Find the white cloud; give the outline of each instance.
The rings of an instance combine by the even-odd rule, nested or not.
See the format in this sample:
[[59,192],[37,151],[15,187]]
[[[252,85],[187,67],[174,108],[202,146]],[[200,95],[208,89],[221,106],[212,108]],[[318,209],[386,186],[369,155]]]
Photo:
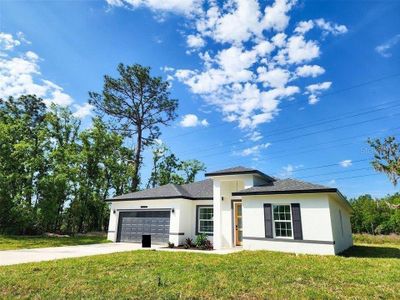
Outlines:
[[205,44],[205,42],[203,38],[197,35],[189,35],[187,38],[187,44],[189,48],[200,48],[204,46]]
[[[51,81],[44,78],[40,71],[39,64],[41,60],[38,54],[32,51],[28,51],[24,53],[17,53],[14,48],[18,46],[23,42],[27,44],[31,44],[25,38],[23,33],[18,33],[16,37],[10,34],[0,32],[0,53],[6,53],[0,57],[0,98],[17,97],[28,94],[34,94],[43,99],[46,105],[53,103],[63,106],[70,106],[74,101],[70,95],[64,92],[63,88]],[[76,105],[77,110],[76,114],[80,117],[87,116],[90,109],[89,105],[86,104],[82,106]]]
[[339,163],[342,167],[346,168],[351,166],[352,164],[352,160],[344,160]]
[[147,7],[155,11],[164,12],[170,12],[189,15],[199,10],[201,5],[203,1],[201,0],[105,0],[111,6],[121,7],[125,6],[131,8]]
[[239,152],[235,152],[236,155],[242,156],[259,155],[261,150],[266,149],[272,144],[269,143],[264,143],[266,144],[261,144],[246,148]]
[[246,135],[246,139],[247,138],[254,142],[261,140],[263,138],[262,134],[258,131],[253,131],[249,133]]
[[15,47],[20,45],[22,43],[17,39],[16,39],[10,34],[2,32],[0,32],[0,54],[2,50],[8,51],[13,49]]
[[296,70],[296,75],[298,75],[300,77],[312,77],[314,78],[325,73],[325,69],[318,65],[302,65],[304,66],[297,67]]
[[389,51],[389,50],[400,42],[400,34],[398,34],[396,35],[384,43],[376,47],[375,50],[377,52],[382,56],[386,58],[391,57],[392,55]]
[[326,90],[330,88],[332,84],[332,82],[323,82],[321,83],[313,84],[306,87],[307,93],[308,95],[309,93],[309,104],[313,105],[314,104],[315,104],[320,101],[319,100],[318,96],[322,93],[322,91]]
[[94,106],[88,103],[83,104],[85,105],[74,104],[74,106],[76,110],[73,115],[77,118],[82,119],[86,117],[91,115],[94,108]]
[[[314,78],[324,73],[323,66],[312,65],[312,61],[320,57],[323,39],[329,34],[337,35],[346,31],[345,26],[328,22],[323,19],[299,21],[293,30],[289,25],[291,21],[290,12],[297,2],[296,0],[277,0],[270,2],[255,0],[206,1],[198,0],[173,1],[151,0],[107,0],[112,5],[133,8],[144,6],[157,11],[161,10],[185,15],[187,17],[183,31],[188,49],[187,53],[197,53],[200,59],[200,66],[193,68],[182,68],[167,72],[181,82],[188,86],[191,92],[201,97],[207,105],[221,113],[224,121],[237,123],[246,133],[256,131],[257,126],[272,120],[279,114],[281,101],[292,99],[302,89],[300,79],[297,86],[289,84],[294,78],[309,77]],[[311,104],[317,102],[320,91],[308,92]],[[304,37],[309,30],[319,30],[323,36],[316,35],[311,39]]]
[[347,33],[348,30],[346,26],[344,25],[340,25],[330,22],[327,21],[322,18],[315,20],[315,24],[322,30],[325,35],[328,34],[338,35],[342,34]]
[[180,123],[181,126],[184,127],[189,127],[204,126],[208,126],[209,124],[207,120],[206,119],[200,120],[196,115],[192,114],[188,114],[184,115]]
[[286,166],[282,167],[282,171],[278,174],[278,177],[289,178],[287,177],[292,177],[296,169],[303,167],[303,165],[295,165],[289,164]]

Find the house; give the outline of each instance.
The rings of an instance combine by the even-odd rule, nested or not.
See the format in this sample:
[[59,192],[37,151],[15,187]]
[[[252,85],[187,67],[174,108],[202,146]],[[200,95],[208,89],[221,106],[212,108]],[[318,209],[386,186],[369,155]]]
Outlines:
[[108,239],[115,242],[142,242],[142,235],[151,235],[152,243],[166,243],[170,241],[176,245],[184,243],[187,237],[193,238],[200,233],[206,233],[216,249],[239,247],[249,250],[266,250],[301,253],[334,255],[352,246],[352,236],[350,220],[351,207],[338,189],[291,179],[276,179],[258,170],[244,167],[235,167],[205,174],[207,179],[193,183],[181,185],[171,184],[118,196],[108,200],[111,204]]

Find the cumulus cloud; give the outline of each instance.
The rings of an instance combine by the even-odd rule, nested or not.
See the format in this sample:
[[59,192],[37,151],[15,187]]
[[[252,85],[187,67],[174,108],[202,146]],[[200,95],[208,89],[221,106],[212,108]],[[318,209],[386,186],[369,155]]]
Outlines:
[[[49,80],[45,79],[41,73],[39,64],[41,59],[37,53],[30,51],[19,53],[13,50],[23,43],[30,44],[21,32],[14,36],[8,33],[0,32],[0,66],[0,98],[17,97],[28,94],[34,94],[43,99],[47,106],[53,103],[63,106],[70,106],[74,101],[72,97],[64,91],[62,87]],[[87,103],[81,106],[77,105],[73,106],[78,110],[75,113],[80,119],[90,114],[91,107]]]
[[398,34],[396,35],[384,43],[380,45],[378,45],[375,49],[375,51],[385,58],[391,57],[392,55],[393,54],[389,52],[389,50],[400,42],[400,34]]
[[322,93],[322,91],[326,90],[330,88],[332,84],[332,82],[323,82],[321,83],[313,84],[306,87],[307,92],[305,93],[309,94],[309,104],[313,105],[320,101],[318,96]]
[[155,11],[162,12],[171,12],[184,14],[188,15],[193,13],[199,10],[203,1],[201,0],[105,0],[111,6],[123,7],[132,8],[147,7]]
[[86,103],[82,105],[76,104],[74,104],[74,106],[76,110],[73,115],[77,118],[82,119],[86,117],[91,115],[94,108],[94,106],[88,103]]
[[349,160],[344,160],[339,163],[340,165],[341,166],[345,168],[350,167],[352,164],[352,160],[351,160],[347,159]]
[[234,154],[241,156],[245,156],[243,157],[254,155],[259,155],[261,150],[266,149],[272,144],[269,143],[263,143],[265,144],[261,144],[250,147],[244,149],[239,152],[235,152]]
[[[301,78],[308,77],[315,78],[325,72],[323,67],[310,63],[322,55],[321,44],[328,35],[335,36],[345,33],[347,29],[344,25],[336,24],[324,19],[302,20],[296,23],[293,30],[289,25],[291,21],[290,12],[296,4],[297,0],[276,0],[271,3],[255,0],[233,0],[223,3],[216,1],[187,0],[183,1],[175,0],[164,1],[160,0],[108,0],[110,5],[135,7],[146,6],[151,9],[178,13],[187,16],[183,32],[189,53],[197,53],[200,59],[200,66],[193,68],[183,68],[166,71],[169,77],[173,77],[187,86],[191,92],[201,97],[207,105],[214,108],[222,114],[223,120],[236,123],[250,135],[261,124],[272,121],[279,113],[281,101],[290,100],[304,88],[301,84]],[[322,88],[312,93],[306,89],[310,104],[315,104],[323,90]],[[306,36],[309,30],[320,32],[311,39]]]
[[200,120],[196,115],[192,114],[185,114],[180,122],[180,125],[183,127],[189,127],[204,126],[208,126],[209,124],[207,120],[206,119]]
[[318,65],[302,65],[304,66],[297,67],[296,70],[296,75],[298,75],[300,77],[312,77],[314,78],[325,73],[325,69]]
[[296,169],[303,167],[302,165],[295,165],[289,164],[286,166],[282,167],[282,169],[280,173],[279,172],[278,177],[289,178],[287,177],[292,177]]

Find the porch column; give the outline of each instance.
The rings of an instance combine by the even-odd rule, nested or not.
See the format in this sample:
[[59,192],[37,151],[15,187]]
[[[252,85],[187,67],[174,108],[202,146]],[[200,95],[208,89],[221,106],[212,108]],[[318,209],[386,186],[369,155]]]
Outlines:
[[221,219],[221,182],[218,180],[214,179],[213,186],[213,223],[214,227],[213,234],[213,239],[214,249],[221,249],[222,247],[222,240]]

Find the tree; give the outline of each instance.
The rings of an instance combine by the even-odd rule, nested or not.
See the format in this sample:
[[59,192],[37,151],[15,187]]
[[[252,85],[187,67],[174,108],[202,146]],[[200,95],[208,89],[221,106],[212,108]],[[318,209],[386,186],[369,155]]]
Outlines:
[[400,179],[400,144],[396,142],[395,137],[387,137],[382,141],[379,139],[374,139],[376,140],[369,139],[368,142],[373,149],[375,150],[374,159],[372,162],[374,169],[387,175],[395,187]]
[[159,186],[171,183],[176,184],[181,184],[190,183],[194,182],[197,174],[201,171],[205,171],[205,165],[201,162],[197,160],[190,160],[182,161],[173,154],[168,147],[164,144],[159,144],[154,147],[153,152],[153,166],[151,174],[146,188]]
[[134,171],[131,188],[133,192],[138,189],[139,181],[139,173],[142,162],[142,152],[145,147],[151,145],[160,135],[160,125],[167,125],[176,118],[176,111],[178,104],[177,99],[170,99],[169,84],[160,77],[152,77],[150,74],[150,68],[137,64],[130,66],[120,64],[117,69],[120,77],[116,78],[106,75],[104,78],[104,86],[101,94],[94,92],[89,93],[89,102],[94,105],[99,113],[108,115],[110,118],[110,124],[113,129],[129,137],[135,138],[136,142],[133,160]]

